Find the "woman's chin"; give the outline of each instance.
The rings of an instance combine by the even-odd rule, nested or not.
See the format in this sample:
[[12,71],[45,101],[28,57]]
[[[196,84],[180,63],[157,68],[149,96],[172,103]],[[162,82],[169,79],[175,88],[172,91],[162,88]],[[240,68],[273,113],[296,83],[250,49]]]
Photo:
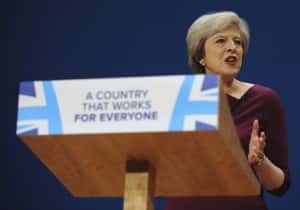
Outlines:
[[241,68],[236,67],[232,67],[230,68],[224,68],[224,70],[221,74],[230,76],[231,75],[235,76],[239,73],[240,69]]
[[206,69],[206,74],[217,74],[223,76],[235,76],[239,73],[240,69],[240,67],[229,66],[225,66],[225,67],[219,69],[213,70]]

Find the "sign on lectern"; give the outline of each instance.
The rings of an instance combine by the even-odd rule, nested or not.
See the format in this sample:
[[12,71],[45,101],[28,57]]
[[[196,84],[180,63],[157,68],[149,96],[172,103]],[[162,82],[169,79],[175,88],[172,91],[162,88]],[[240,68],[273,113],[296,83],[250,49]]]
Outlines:
[[28,135],[54,135],[112,133],[170,132],[181,131],[210,130],[215,130],[217,127],[218,105],[218,78],[215,76],[202,76],[180,75],[178,76],[162,76],[96,79],[74,80],[43,81],[21,82],[20,87],[17,134],[21,136]]

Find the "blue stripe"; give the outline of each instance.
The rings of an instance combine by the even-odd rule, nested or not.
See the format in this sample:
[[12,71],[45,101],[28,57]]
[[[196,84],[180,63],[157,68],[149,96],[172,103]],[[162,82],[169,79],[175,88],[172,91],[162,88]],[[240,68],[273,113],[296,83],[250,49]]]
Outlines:
[[61,117],[59,110],[58,104],[55,92],[51,81],[46,81],[45,80],[44,85],[47,101],[47,105],[49,108],[48,115],[47,117],[49,121],[49,134],[61,134],[62,132]]

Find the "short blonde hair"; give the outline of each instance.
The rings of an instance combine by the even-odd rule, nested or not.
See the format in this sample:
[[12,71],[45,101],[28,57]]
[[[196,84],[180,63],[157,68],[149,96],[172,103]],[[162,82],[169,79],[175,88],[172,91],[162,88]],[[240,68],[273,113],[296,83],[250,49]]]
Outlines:
[[203,58],[204,50],[204,45],[207,38],[214,34],[227,28],[232,25],[234,25],[238,27],[240,31],[241,35],[243,51],[244,51],[243,58],[244,58],[247,52],[249,45],[249,37],[250,39],[249,28],[247,22],[235,13],[230,11],[224,11],[220,12],[212,13],[201,16],[195,20],[189,28],[187,34],[186,39],[188,54],[188,62],[190,66],[195,73],[205,73],[205,68],[198,62]]

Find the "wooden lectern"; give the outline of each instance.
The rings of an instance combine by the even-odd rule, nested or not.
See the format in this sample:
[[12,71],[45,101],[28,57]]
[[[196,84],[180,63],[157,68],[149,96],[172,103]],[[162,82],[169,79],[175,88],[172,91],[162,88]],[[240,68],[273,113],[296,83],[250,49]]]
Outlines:
[[[22,82],[20,88],[17,134],[34,153],[75,197],[117,197],[124,196],[124,210],[146,210],[153,209],[152,197],[157,196],[238,196],[258,195],[260,190],[257,179],[248,165],[246,158],[239,142],[228,105],[226,96],[222,93],[217,76],[190,75],[122,78],[100,79]],[[115,107],[122,102],[122,109]],[[195,104],[195,102],[207,104],[204,106]],[[188,111],[184,112],[185,106]]]

